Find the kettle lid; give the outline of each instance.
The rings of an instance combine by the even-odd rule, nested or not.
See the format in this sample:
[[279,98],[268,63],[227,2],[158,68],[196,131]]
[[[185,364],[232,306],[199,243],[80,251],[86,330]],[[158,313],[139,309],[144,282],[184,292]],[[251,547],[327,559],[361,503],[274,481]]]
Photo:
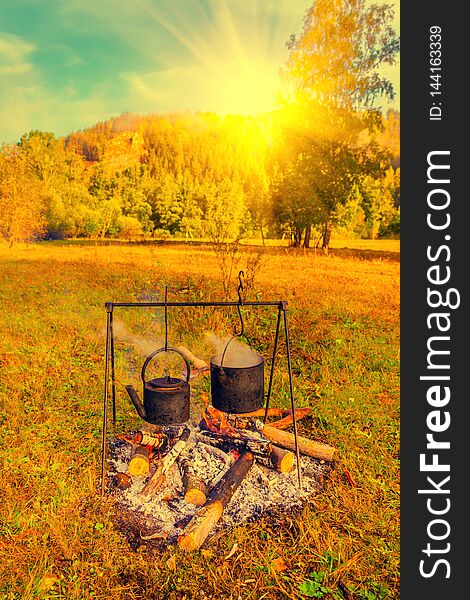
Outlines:
[[146,382],[146,387],[150,387],[156,389],[172,390],[181,388],[184,383],[183,379],[174,378],[167,375],[160,378],[153,379]]

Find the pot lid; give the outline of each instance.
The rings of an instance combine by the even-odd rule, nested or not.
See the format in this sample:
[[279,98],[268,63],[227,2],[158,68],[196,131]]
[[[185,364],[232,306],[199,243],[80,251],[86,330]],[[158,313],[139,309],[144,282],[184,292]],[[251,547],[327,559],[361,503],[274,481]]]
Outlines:
[[167,375],[160,378],[153,379],[146,382],[146,386],[148,386],[157,389],[163,389],[167,390],[180,388],[184,382],[183,380],[177,378],[173,378]]

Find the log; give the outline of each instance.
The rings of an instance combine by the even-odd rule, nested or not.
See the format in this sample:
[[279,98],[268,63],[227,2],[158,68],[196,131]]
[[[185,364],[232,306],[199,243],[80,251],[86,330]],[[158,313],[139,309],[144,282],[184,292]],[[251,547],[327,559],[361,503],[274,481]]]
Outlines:
[[127,473],[133,476],[143,476],[149,474],[150,452],[148,446],[135,446],[133,450],[127,469]]
[[192,362],[195,368],[199,370],[208,369],[209,365],[204,360],[200,359],[193,354],[189,349],[181,345],[176,348],[188,361]]
[[162,471],[163,467],[162,463],[162,459],[156,462],[156,469],[141,491],[139,493],[139,497],[144,501],[148,501],[152,499],[156,493],[162,486],[166,478]]
[[293,469],[295,456],[293,452],[284,449],[274,445],[272,445],[269,457],[256,457],[256,460],[266,467],[271,468],[278,472],[287,473]]
[[[265,409],[263,408],[261,409],[247,413],[237,413],[236,416],[241,418],[260,417],[264,417],[265,413]],[[288,410],[275,407],[270,407],[272,408],[268,408],[268,412],[267,416],[281,416],[285,415]]]
[[168,439],[167,435],[161,432],[151,432],[143,430],[138,430],[133,434],[132,441],[143,446],[150,446],[161,451],[166,447],[168,443]]
[[[299,452],[312,457],[331,461],[336,451],[335,448],[325,444],[311,440],[302,436],[297,436],[298,440]],[[295,451],[295,438],[294,434],[278,429],[269,425],[261,425],[262,434],[277,445],[290,450]]]
[[178,462],[180,469],[182,478],[183,486],[185,492],[184,499],[187,503],[202,506],[207,501],[207,495],[209,491],[209,487],[204,480],[192,472],[190,463],[190,459],[186,456],[182,457],[180,456]]
[[180,438],[166,455],[156,463],[156,469],[155,471],[139,494],[139,496],[142,500],[147,501],[151,500],[155,494],[165,481],[168,470],[185,447],[191,431],[186,427]]
[[254,457],[252,453],[248,452],[242,454],[214,487],[209,494],[207,501],[196,513],[192,518],[184,530],[183,534],[178,537],[178,546],[186,551],[192,551],[199,548],[204,542],[222,515],[223,511],[230,501],[234,493],[241,483],[253,464]]

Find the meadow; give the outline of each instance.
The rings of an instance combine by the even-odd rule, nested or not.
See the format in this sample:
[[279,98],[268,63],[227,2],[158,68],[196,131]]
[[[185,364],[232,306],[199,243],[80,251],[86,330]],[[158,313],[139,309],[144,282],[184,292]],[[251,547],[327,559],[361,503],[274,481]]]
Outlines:
[[[228,288],[230,298],[236,300],[236,272],[245,269],[246,299],[287,300],[296,397],[298,405],[312,407],[312,417],[299,422],[300,433],[338,448],[336,458],[321,492],[306,503],[300,513],[249,524],[227,533],[206,549],[188,555],[174,547],[151,553],[144,544],[135,552],[113,525],[113,500],[99,495],[106,312],[104,303],[161,299],[167,284],[169,300],[181,301],[225,299],[219,257],[209,246],[184,244],[102,245],[49,242],[0,248],[0,361],[0,437],[0,600],[73,599],[269,599],[386,600],[399,598],[399,242],[376,242],[335,247],[327,254],[313,250],[242,248]],[[236,311],[191,310],[170,313],[170,340],[175,345],[183,343],[197,355],[209,359],[207,332],[228,333],[237,321]],[[117,342],[118,431],[134,426],[138,421],[123,388],[141,358],[127,352],[125,338]],[[245,327],[254,346],[269,358],[276,316],[264,308],[245,312]],[[116,316],[133,335],[158,341],[164,332],[160,311],[133,312],[122,310]],[[281,345],[272,404],[289,406],[285,347]],[[226,559],[237,542],[236,552]]]

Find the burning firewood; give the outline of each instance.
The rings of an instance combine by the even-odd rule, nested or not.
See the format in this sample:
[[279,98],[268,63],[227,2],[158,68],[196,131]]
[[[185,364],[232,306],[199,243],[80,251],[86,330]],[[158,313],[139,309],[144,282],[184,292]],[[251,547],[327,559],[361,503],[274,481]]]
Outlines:
[[184,499],[187,503],[202,506],[206,501],[209,488],[206,482],[192,471],[189,456],[180,457],[178,462],[182,476],[183,487],[185,492]]
[[249,452],[244,452],[232,466],[212,489],[205,504],[198,510],[186,527],[178,539],[178,546],[184,550],[191,551],[199,548],[204,542],[222,515],[223,511],[230,501],[234,493],[241,483],[249,471],[253,464],[254,458],[253,454]]
[[[284,409],[276,407],[269,407],[266,417],[286,417],[292,414],[292,411],[289,409]],[[249,418],[264,417],[266,410],[263,408],[253,412],[247,413],[239,413],[235,416],[242,418]],[[302,418],[304,416],[311,414],[311,408],[296,408],[296,419]],[[272,422],[271,425],[275,425]]]
[[[264,425],[259,419],[248,421],[239,418],[239,415],[230,415],[216,409],[205,401],[205,411],[200,426],[208,430],[206,435],[209,439],[211,434],[220,438],[230,439],[233,444],[237,445],[245,443],[246,448],[256,454],[269,455],[265,449],[258,451],[257,447],[263,441],[270,441],[288,450],[295,450],[295,436],[271,425]],[[301,436],[297,436],[299,451],[306,455],[331,461],[335,452],[333,447],[309,439]],[[259,437],[251,440],[248,433],[257,433]]]
[[140,498],[145,501],[149,501],[163,484],[166,478],[166,474],[177,458],[186,446],[190,433],[189,429],[185,428],[181,436],[168,453],[156,463],[156,469],[155,471],[139,494]]
[[[277,421],[269,423],[269,427],[275,427],[278,429],[283,429],[288,426],[293,424],[293,416],[292,411],[289,411],[287,415]],[[312,409],[308,407],[302,408],[295,409],[295,413],[296,421],[298,421],[303,418],[311,414]]]
[[240,453],[247,451],[251,452],[257,456],[269,457],[272,444],[267,438],[257,433],[246,430],[241,432],[235,437],[225,433],[218,434],[212,431],[205,431],[200,433],[199,438],[203,440],[207,444],[209,444],[227,451],[236,450]]
[[[263,408],[252,412],[244,413],[237,413],[237,416],[241,418],[249,418],[264,417],[265,413],[265,409]],[[268,412],[267,416],[282,416],[286,413],[285,409],[273,407],[268,408]]]

